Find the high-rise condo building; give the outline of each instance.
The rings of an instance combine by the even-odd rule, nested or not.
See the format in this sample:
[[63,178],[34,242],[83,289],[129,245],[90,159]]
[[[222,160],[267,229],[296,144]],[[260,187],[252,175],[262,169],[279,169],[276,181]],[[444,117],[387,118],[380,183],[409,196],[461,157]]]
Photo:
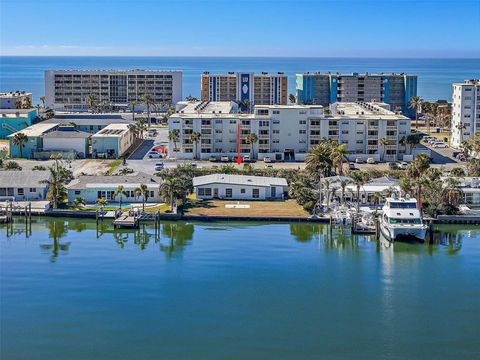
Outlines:
[[371,74],[367,73],[363,74],[355,73],[351,74],[311,73],[296,74],[296,84],[297,102],[300,104],[317,104],[325,106],[336,102],[375,101],[387,103],[392,111],[401,110],[404,115],[411,116],[415,114],[409,107],[409,102],[412,97],[417,95],[417,76],[404,74]]
[[[155,104],[159,106],[173,105],[182,99],[182,71],[149,70],[46,70],[45,75],[45,87],[46,105],[55,110],[80,111],[88,110],[87,96],[94,94],[98,103],[107,103],[115,110],[126,109],[132,101],[141,102],[144,94],[150,94]],[[141,108],[140,104],[137,109]]]
[[473,80],[466,80],[462,83],[457,83],[453,84],[453,97],[451,131],[451,146],[457,148],[461,146],[462,142],[467,140],[480,130],[480,80],[477,79]]
[[276,104],[287,105],[288,80],[287,76],[281,72],[274,74],[264,72],[259,74],[249,73],[238,73],[230,72],[226,74],[211,74],[205,71],[201,78],[201,97],[202,101],[237,101],[248,100],[251,105],[272,105]]

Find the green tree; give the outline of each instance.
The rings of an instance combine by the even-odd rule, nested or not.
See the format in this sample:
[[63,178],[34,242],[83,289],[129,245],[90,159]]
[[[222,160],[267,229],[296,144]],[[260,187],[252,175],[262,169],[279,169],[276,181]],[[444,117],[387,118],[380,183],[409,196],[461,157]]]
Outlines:
[[154,100],[150,94],[144,94],[142,98],[142,103],[146,106],[147,114],[147,122],[149,128],[151,124],[151,118],[150,116],[151,108],[155,106]]
[[76,208],[80,208],[85,206],[86,204],[85,198],[81,197],[78,197],[73,200],[73,203]]
[[424,182],[422,178],[427,171],[430,167],[428,155],[424,154],[420,154],[408,165],[406,174],[415,185],[416,189],[416,196],[418,204],[420,209],[422,209],[422,186]]
[[174,207],[174,205],[176,202],[184,197],[184,193],[185,189],[183,187],[184,183],[180,177],[172,176],[167,176],[164,180],[160,186],[159,191],[160,195],[165,201],[169,203],[171,211]]
[[26,134],[19,132],[18,132],[13,136],[12,143],[19,147],[20,155],[21,158],[23,158],[23,148],[24,148],[26,143],[28,140],[28,138]]
[[290,103],[295,104],[296,102],[296,96],[293,94],[289,94],[289,99]]
[[249,143],[251,147],[252,161],[254,158],[254,144],[258,141],[258,137],[256,134],[252,133],[251,133],[247,135],[245,140],[248,145]]
[[119,206],[120,210],[122,207],[122,203],[124,195],[126,198],[128,195],[123,185],[118,185],[115,192],[114,191],[113,197],[114,199],[117,198],[119,199]]
[[340,181],[341,193],[341,199],[343,205],[345,202],[345,190],[348,185],[351,181],[347,179],[344,179]]
[[150,192],[149,191],[147,185],[143,184],[142,183],[139,187],[134,190],[136,198],[137,197],[142,197],[142,210],[145,211],[145,204],[148,200]]
[[344,174],[344,166],[343,168],[344,161],[348,162],[348,158],[347,156],[349,153],[348,149],[346,144],[337,144],[333,143],[332,146],[332,164],[337,174],[343,176]]
[[197,157],[198,148],[198,144],[201,138],[201,134],[198,132],[193,131],[191,135],[191,140],[194,144],[194,154],[193,158],[196,159]]
[[108,204],[107,200],[103,197],[99,198],[98,198],[96,202],[96,204],[103,206],[106,206]]
[[362,186],[366,184],[369,180],[369,176],[367,172],[363,171],[355,171],[350,174],[350,178],[351,178],[353,184],[355,184],[357,192],[356,193],[357,202],[356,209],[357,213],[359,212],[360,198],[360,191]]
[[132,110],[132,119],[134,123],[136,119],[135,118],[135,109],[138,104],[139,106],[139,102],[135,100],[132,101],[131,100],[129,104]]
[[[170,130],[168,136],[170,142],[171,140],[174,144],[174,149],[178,148],[177,147],[177,143],[180,139],[180,134],[179,129],[172,129],[174,130]],[[173,151],[172,152],[173,154]]]
[[384,137],[379,140],[379,143],[382,147],[382,153],[381,160],[384,161],[384,159],[386,151],[386,146],[389,145],[389,140],[386,138]]
[[86,100],[87,106],[90,111],[90,112],[94,113],[97,111],[99,103],[96,94],[95,94],[92,93],[87,95]]
[[410,99],[409,104],[409,108],[414,110],[415,112],[415,128],[418,129],[418,114],[421,110],[423,101],[419,96],[414,96]]

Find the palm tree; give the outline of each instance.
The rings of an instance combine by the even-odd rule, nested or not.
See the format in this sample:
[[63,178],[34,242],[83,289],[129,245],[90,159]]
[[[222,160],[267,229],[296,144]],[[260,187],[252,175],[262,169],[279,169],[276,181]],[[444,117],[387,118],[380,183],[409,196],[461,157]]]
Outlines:
[[42,102],[44,109],[45,107],[46,97],[44,96],[40,96],[40,101]]
[[139,118],[136,120],[136,124],[139,136],[143,139],[144,135],[144,133],[148,130],[148,126],[146,121],[145,118]]
[[450,175],[454,177],[464,177],[466,176],[466,172],[464,168],[460,167],[455,167],[457,168],[454,168],[450,171]]
[[[180,139],[180,134],[179,129],[172,129],[174,130],[170,130],[168,135],[169,141],[173,141],[174,145],[174,149],[178,148],[177,147],[177,143]],[[173,151],[172,152],[173,154]]]
[[296,96],[293,94],[289,94],[289,100],[292,104],[296,103]]
[[414,184],[416,184],[417,192],[416,196],[420,211],[422,208],[422,186],[424,183],[422,180],[424,175],[430,167],[428,155],[424,154],[419,154],[415,159],[415,160],[410,163],[407,168],[407,175]]
[[161,197],[170,204],[170,209],[173,210],[174,203],[181,198],[184,190],[182,182],[180,178],[174,176],[166,177],[160,186],[159,191]]
[[360,191],[361,187],[367,183],[369,179],[369,174],[363,171],[355,171],[350,174],[350,179],[351,177],[352,181],[356,186],[357,194],[356,192],[357,202],[356,209],[357,213],[359,212],[360,196]]
[[346,144],[331,144],[333,145],[332,154],[332,162],[338,174],[339,175],[344,176],[343,162],[348,160],[347,156],[349,153],[348,149]]
[[142,183],[139,187],[134,190],[136,198],[137,197],[142,197],[142,211],[145,211],[145,204],[148,200],[149,196],[149,191],[147,185],[143,184]]
[[459,131],[460,139],[460,144],[463,144],[464,140],[463,142],[463,130],[466,129],[466,125],[461,121],[456,125],[456,129],[460,130]]
[[80,208],[86,205],[86,203],[85,198],[81,197],[78,197],[73,200],[73,202],[74,206],[78,208]]
[[415,146],[420,143],[420,138],[418,134],[411,134],[406,137],[405,144],[408,144],[413,148],[417,147]]
[[245,140],[247,144],[249,144],[251,145],[252,161],[254,157],[254,144],[258,141],[258,137],[256,134],[252,133],[251,133],[247,135]]
[[21,133],[16,133],[13,137],[12,141],[15,145],[19,146],[20,156],[22,159],[23,155],[23,148],[28,140],[28,138],[26,134],[19,132]]
[[193,131],[191,135],[191,140],[194,144],[194,150],[195,148],[194,155],[194,159],[196,159],[197,153],[198,142],[200,141],[201,136],[202,135],[198,132]]
[[138,138],[139,136],[139,129],[137,125],[138,124],[132,123],[127,125],[128,128],[134,137],[134,138]]
[[350,180],[346,179],[340,181],[341,193],[342,200],[342,204],[344,204],[345,200],[345,190],[347,186],[350,182]]
[[330,191],[331,181],[327,179],[325,179],[323,180],[323,184],[325,187],[325,191],[326,203],[328,209],[330,202]]
[[415,128],[418,129],[418,112],[421,111],[421,107],[423,102],[423,99],[418,96],[413,96],[410,100],[409,104],[409,108],[415,110],[415,119],[416,123]]
[[93,114],[96,110],[98,106],[98,100],[96,95],[92,93],[90,94],[88,94],[86,98],[87,106]]
[[379,207],[380,200],[382,196],[379,192],[375,192],[373,195],[374,202],[375,208],[375,218],[377,214],[378,205]]
[[125,190],[123,185],[119,185],[113,195],[113,197],[114,199],[118,197],[119,199],[119,206],[120,210],[122,208],[122,204],[123,196],[127,197],[128,195],[126,191]]
[[385,154],[386,150],[386,146],[389,145],[389,140],[386,138],[384,137],[379,140],[379,143],[382,147],[383,148],[381,160],[384,161]]
[[108,204],[107,200],[103,197],[99,198],[98,198],[96,202],[96,204],[104,206]]
[[151,124],[150,113],[151,107],[153,107],[155,105],[152,96],[149,94],[144,94],[142,98],[143,105],[144,104],[145,104],[147,111],[147,122],[149,128]]
[[48,185],[48,189],[47,198],[54,209],[56,209],[59,203],[65,201],[67,194],[64,184],[65,180],[66,180],[63,175],[63,170],[58,166],[50,166],[49,169],[50,175],[49,179],[43,180],[42,179],[41,183]]
[[140,104],[139,103],[139,102],[134,100],[130,102],[130,105],[132,109],[132,117],[134,123],[135,121],[135,107]]

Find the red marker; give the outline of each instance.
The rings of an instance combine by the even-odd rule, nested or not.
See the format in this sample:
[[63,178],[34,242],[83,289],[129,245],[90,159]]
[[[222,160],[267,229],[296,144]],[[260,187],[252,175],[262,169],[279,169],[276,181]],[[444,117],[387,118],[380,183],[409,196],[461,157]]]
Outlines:
[[241,156],[240,153],[240,124],[237,125],[238,135],[238,150],[237,163],[239,166],[242,162]]

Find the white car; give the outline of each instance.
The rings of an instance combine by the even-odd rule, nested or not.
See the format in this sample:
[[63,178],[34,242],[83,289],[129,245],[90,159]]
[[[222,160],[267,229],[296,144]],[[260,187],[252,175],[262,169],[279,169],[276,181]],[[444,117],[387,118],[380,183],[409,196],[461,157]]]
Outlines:
[[376,163],[374,159],[370,157],[368,157],[366,162],[368,163],[366,164],[374,164]]
[[431,146],[434,148],[446,148],[449,146],[446,143],[442,142],[436,142]]
[[159,152],[155,151],[151,151],[148,153],[148,157],[151,158],[161,158],[161,154]]
[[229,156],[227,155],[222,155],[220,161],[223,162],[229,162]]
[[271,157],[267,157],[269,156],[265,157],[263,158],[265,159],[263,159],[265,163],[271,163],[272,161]]
[[164,164],[160,162],[161,163],[156,163],[155,166],[155,171],[162,171],[164,168]]
[[250,155],[244,155],[243,158],[243,162],[250,162],[251,160]]
[[408,166],[408,163],[406,162],[401,162],[398,166],[398,168],[402,170],[406,170]]

